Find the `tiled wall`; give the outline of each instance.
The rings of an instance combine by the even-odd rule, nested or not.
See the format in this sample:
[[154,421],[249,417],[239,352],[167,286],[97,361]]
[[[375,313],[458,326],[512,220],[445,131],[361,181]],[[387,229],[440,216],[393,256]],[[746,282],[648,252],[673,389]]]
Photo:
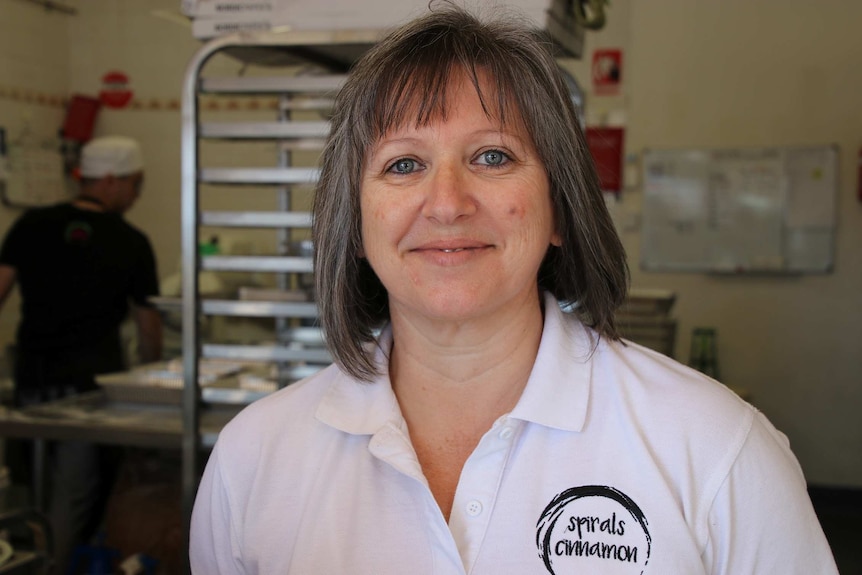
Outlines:
[[[70,17],[56,12],[50,13],[31,4],[14,0],[0,0],[0,124],[6,131],[7,142],[13,143],[23,139],[36,144],[53,141],[65,115],[64,103],[68,93],[69,75],[68,54]],[[0,314],[0,347],[11,343],[18,320],[18,296],[14,292]],[[4,235],[10,224],[21,213],[20,209],[0,206],[0,234]]]

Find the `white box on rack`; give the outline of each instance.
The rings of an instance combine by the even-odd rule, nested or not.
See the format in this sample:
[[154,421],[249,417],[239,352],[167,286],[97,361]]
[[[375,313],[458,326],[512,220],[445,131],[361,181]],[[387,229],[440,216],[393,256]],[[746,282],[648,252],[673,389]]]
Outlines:
[[195,18],[200,17],[212,18],[217,17],[227,17],[244,14],[252,14],[265,15],[277,11],[278,0],[181,0],[181,12],[187,16]]
[[227,34],[239,32],[254,32],[269,31],[282,26],[290,27],[290,24],[281,24],[278,19],[272,16],[265,16],[254,14],[245,14],[247,15],[219,18],[195,18],[192,22],[192,34],[194,38],[204,40]]
[[[209,38],[230,32],[270,30],[280,27],[299,30],[384,29],[394,27],[426,12],[428,8],[428,0],[368,0],[345,3],[341,0],[182,0],[183,12],[193,17],[193,35],[200,39]],[[521,0],[511,5],[514,10],[532,20],[537,28],[545,28],[550,0]],[[467,0],[464,4],[480,13],[487,11],[496,4],[477,0]]]

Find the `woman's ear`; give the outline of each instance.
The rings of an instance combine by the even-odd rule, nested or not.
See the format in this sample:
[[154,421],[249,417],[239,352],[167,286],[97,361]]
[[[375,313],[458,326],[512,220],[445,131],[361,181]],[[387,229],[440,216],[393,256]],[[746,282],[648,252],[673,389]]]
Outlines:
[[555,232],[556,233],[553,233],[550,240],[550,244],[556,247],[561,247],[562,243],[562,241],[561,237],[559,233]]

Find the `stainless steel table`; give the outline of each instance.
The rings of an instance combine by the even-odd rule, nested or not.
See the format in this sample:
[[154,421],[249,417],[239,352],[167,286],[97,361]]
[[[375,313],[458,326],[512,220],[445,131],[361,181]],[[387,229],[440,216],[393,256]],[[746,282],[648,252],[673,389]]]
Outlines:
[[[100,390],[66,399],[19,409],[0,408],[0,436],[35,439],[78,440],[97,443],[158,448],[180,448],[182,435],[182,409],[180,405],[146,403],[118,402],[110,400],[105,392]],[[202,445],[209,447],[213,445],[220,429],[244,406],[234,405],[211,404],[201,409],[201,421]]]
[[[34,464],[33,495],[35,508],[44,512],[46,499],[45,486],[46,440],[76,440],[97,443],[149,448],[181,448],[183,435],[182,405],[176,404],[154,404],[112,401],[105,391],[101,390],[61,400],[19,409],[0,408],[0,436],[33,440]],[[200,414],[201,445],[206,448],[212,447],[221,429],[244,405],[211,404],[202,407]]]

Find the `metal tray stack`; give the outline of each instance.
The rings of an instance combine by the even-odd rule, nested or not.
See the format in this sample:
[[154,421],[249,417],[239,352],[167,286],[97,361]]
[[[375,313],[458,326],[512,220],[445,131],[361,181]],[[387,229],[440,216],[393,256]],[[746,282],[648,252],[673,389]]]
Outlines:
[[[248,404],[276,390],[279,376],[289,378],[290,382],[306,377],[322,369],[323,365],[299,365],[291,367],[287,373],[270,363],[246,362],[212,359],[200,360],[198,380],[203,401],[208,403],[242,405]],[[108,401],[115,403],[182,406],[184,373],[182,363],[175,360],[140,366],[130,371],[107,374],[97,376],[97,381],[101,386]]]
[[659,352],[673,358],[676,340],[677,321],[669,315],[675,300],[675,294],[667,290],[655,289],[632,289],[624,305],[617,311],[616,318],[619,330],[624,338]]

